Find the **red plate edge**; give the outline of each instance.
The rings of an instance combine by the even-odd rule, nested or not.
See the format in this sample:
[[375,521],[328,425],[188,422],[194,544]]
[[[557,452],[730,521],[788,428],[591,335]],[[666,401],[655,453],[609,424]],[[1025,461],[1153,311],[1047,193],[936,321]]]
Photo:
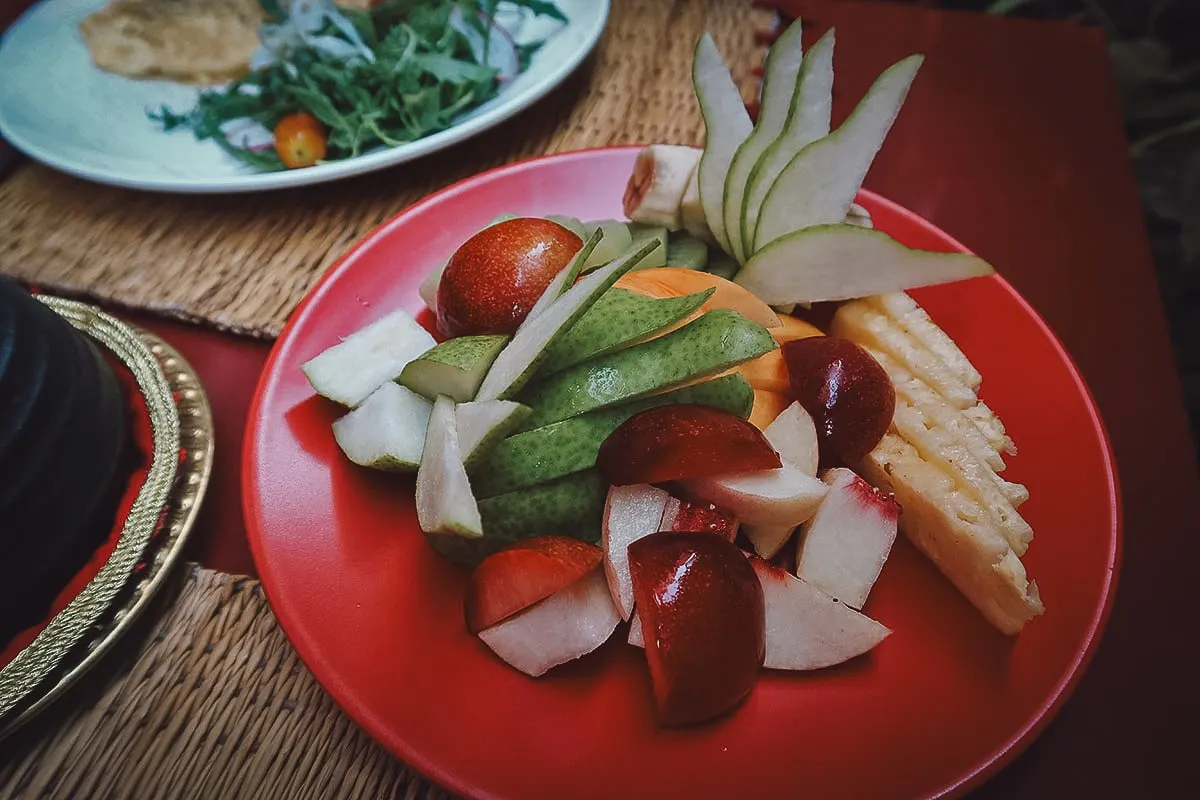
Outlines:
[[[481,179],[502,174],[516,174],[550,161],[570,161],[597,154],[636,153],[644,144],[583,149],[546,155],[492,168],[452,184],[399,211],[347,250],[307,293],[290,316],[267,357],[250,406],[243,441],[243,511],[251,552],[265,593],[285,634],[316,679],[342,709],[378,742],[404,762],[444,788],[467,795],[476,789],[391,737],[370,708],[343,701],[346,685],[334,674],[323,674],[321,664],[303,639],[293,636],[283,602],[277,603],[271,588],[271,571],[258,537],[259,521],[253,499],[256,494],[253,466],[257,460],[256,424],[269,379],[288,336],[307,310],[352,263],[361,249],[369,247],[429,205],[450,199]],[[932,797],[959,797],[981,785],[1025,751],[1047,726],[1070,697],[1094,655],[1115,600],[1123,548],[1123,506],[1111,440],[1091,392],[1072,357],[1036,309],[998,272],[989,279],[997,282],[1042,330],[1067,368],[1086,405],[1090,421],[1102,443],[1103,467],[1107,478],[1109,510],[1113,524],[1103,604],[1086,629],[1086,645],[1035,717],[983,762]],[[923,218],[892,201],[863,188],[860,195],[936,235],[960,251],[970,253],[970,249]]]

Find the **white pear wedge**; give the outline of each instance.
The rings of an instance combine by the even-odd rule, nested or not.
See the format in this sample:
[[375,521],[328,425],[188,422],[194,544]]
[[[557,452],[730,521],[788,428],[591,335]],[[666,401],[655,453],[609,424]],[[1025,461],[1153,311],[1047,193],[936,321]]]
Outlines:
[[775,181],[764,199],[758,218],[753,248],[756,252],[780,237],[807,227],[844,221],[868,171],[900,110],[924,57],[914,54],[891,66],[880,75],[847,119],[837,130],[807,146],[796,155]]
[[390,471],[415,471],[420,464],[432,405],[427,399],[396,383],[387,381],[355,409],[332,423],[332,431],[340,448],[350,461],[361,466]]
[[494,445],[517,429],[531,412],[532,408],[513,401],[498,400],[464,402],[457,404],[455,410],[460,449],[464,463],[468,469],[481,462]]
[[693,64],[693,84],[705,123],[706,133],[705,147],[696,172],[701,203],[708,226],[717,242],[726,252],[732,255],[725,229],[723,208],[725,180],[736,150],[751,132],[753,125],[739,90],[711,35],[706,32],[700,38],[696,46]]
[[750,173],[740,209],[741,240],[744,248],[743,261],[750,256],[762,204],[772,185],[791,160],[805,147],[829,134],[832,107],[833,63],[835,32],[831,28],[805,54],[789,112],[783,131],[759,156]]
[[417,473],[415,489],[415,503],[419,524],[423,532],[433,535],[454,535],[472,538],[481,537],[483,533],[481,517],[463,462],[459,442],[454,402],[445,395],[437,397],[431,413],[421,463]]
[[837,301],[991,275],[995,268],[977,256],[964,253],[939,253],[908,248],[883,232],[842,223],[810,227],[784,236],[753,256],[734,279],[770,305],[793,303]]
[[772,45],[765,60],[760,111],[752,131],[735,151],[725,180],[723,203],[724,228],[731,254],[741,262],[745,262],[748,248],[744,247],[741,226],[742,203],[748,180],[761,154],[781,135],[791,113],[803,57],[801,22],[797,19]]

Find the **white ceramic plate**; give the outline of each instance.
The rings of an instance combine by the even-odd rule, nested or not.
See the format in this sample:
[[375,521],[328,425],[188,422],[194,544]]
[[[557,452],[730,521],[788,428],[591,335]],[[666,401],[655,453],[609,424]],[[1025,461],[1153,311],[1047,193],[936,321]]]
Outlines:
[[567,26],[547,18],[530,19],[516,38],[520,43],[549,37],[528,68],[490,101],[466,114],[451,128],[405,145],[299,170],[263,173],[241,164],[211,142],[197,142],[189,130],[167,133],[146,117],[146,110],[164,104],[181,111],[192,106],[199,89],[163,80],[131,80],[96,69],[77,27],[85,17],[106,5],[109,0],[46,0],[29,9],[0,40],[0,134],[33,159],[82,178],[123,187],[181,193],[247,192],[320,183],[385,168],[435,152],[475,135],[519,113],[561,83],[590,53],[603,31],[609,13],[609,0],[555,0],[570,22]]

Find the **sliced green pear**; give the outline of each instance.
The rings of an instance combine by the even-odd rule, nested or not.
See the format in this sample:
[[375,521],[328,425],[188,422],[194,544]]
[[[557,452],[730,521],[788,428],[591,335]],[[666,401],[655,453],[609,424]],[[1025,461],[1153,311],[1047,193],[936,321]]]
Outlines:
[[546,289],[530,310],[527,319],[537,316],[574,285],[584,270],[586,263],[602,238],[602,232],[598,229],[592,231],[584,240],[582,247],[572,258],[568,265],[556,274]]
[[538,366],[537,375],[545,376],[598,356],[635,344],[655,335],[690,315],[713,295],[715,288],[679,297],[655,298],[614,286],[601,296],[583,316],[559,339],[548,349],[545,358]]
[[881,231],[841,223],[811,227],[781,237],[753,256],[736,276],[737,282],[771,305],[792,303],[838,301],[991,275],[995,268],[976,255],[962,253],[939,253],[908,248]]
[[332,423],[332,429],[336,442],[350,461],[361,466],[388,471],[410,472],[417,470],[421,462],[432,405],[430,401],[404,387],[389,381],[378,388],[358,407]]
[[666,266],[669,232],[667,226],[636,222],[632,222],[626,225],[632,239],[631,247],[636,248],[648,242],[653,241],[658,243],[658,247],[649,253],[638,265],[637,270]]
[[705,147],[696,171],[700,201],[708,227],[718,244],[728,253],[730,249],[729,239],[725,230],[723,209],[725,180],[736,150],[751,133],[753,125],[739,90],[711,35],[705,32],[696,45],[693,63],[693,85],[705,124],[706,134]]
[[746,260],[750,248],[744,246],[741,227],[743,201],[750,176],[761,155],[782,133],[791,113],[791,109],[799,82],[798,77],[803,59],[802,23],[797,18],[772,45],[765,60],[759,113],[753,129],[737,149],[730,164],[724,186],[723,211],[724,229],[728,238],[730,254],[742,262]]
[[457,402],[465,402],[473,398],[486,372],[509,340],[508,335],[471,335],[446,340],[412,361],[405,367],[398,379],[401,385],[432,401],[439,395],[447,395]]
[[455,411],[459,437],[459,442],[464,464],[469,471],[485,460],[493,448],[518,428],[532,411],[529,407],[512,401],[499,400],[465,402],[457,404]]
[[600,266],[610,263],[615,259],[635,248],[631,231],[626,223],[616,220],[599,220],[583,223],[589,231],[600,231],[601,239],[586,261],[583,268],[584,272],[588,272]]
[[598,451],[605,439],[628,418],[645,409],[670,404],[693,404],[714,407],[747,419],[753,404],[753,389],[742,375],[735,373],[640,400],[594,411],[511,436],[501,441],[473,474],[472,483],[479,498],[486,498],[542,483],[595,466]]
[[664,266],[698,270],[705,270],[709,259],[709,248],[706,242],[689,233],[676,233],[669,238]]
[[545,219],[556,223],[576,234],[582,240],[586,240],[590,233],[583,222],[577,218],[563,215],[547,215]]
[[[530,378],[547,352],[592,305],[605,292],[624,274],[630,270],[657,245],[651,242],[580,279],[537,316],[529,316],[517,329],[511,341],[500,353],[484,378],[476,395],[476,400],[506,399],[518,392]],[[558,290],[552,282],[542,296]]]
[[301,370],[319,395],[351,408],[356,407],[383,384],[398,377],[409,362],[423,354],[436,344],[433,336],[405,311],[397,310],[356,331],[303,364]]
[[674,331],[640,344],[584,362],[531,384],[520,396],[521,401],[533,408],[533,412],[523,425],[525,431],[584,413],[666,391],[731,368],[769,352],[778,346],[768,329],[729,309],[714,309]]
[[483,535],[483,523],[463,462],[460,448],[454,404],[450,398],[441,396],[433,403],[421,463],[417,473],[415,491],[415,503],[419,524],[423,532],[433,541],[441,537],[478,538]]
[[829,133],[832,107],[833,63],[835,32],[830,28],[804,56],[799,76],[783,131],[758,158],[749,175],[740,211],[741,236],[744,249],[743,262],[751,253],[762,203],[771,187],[790,161],[805,147]]
[[805,147],[788,164],[768,191],[759,213],[753,247],[755,253],[783,235],[812,226],[843,222],[875,157],[882,145],[907,96],[908,91],[924,59],[923,55],[912,55],[891,66],[880,75],[854,110],[837,130]]

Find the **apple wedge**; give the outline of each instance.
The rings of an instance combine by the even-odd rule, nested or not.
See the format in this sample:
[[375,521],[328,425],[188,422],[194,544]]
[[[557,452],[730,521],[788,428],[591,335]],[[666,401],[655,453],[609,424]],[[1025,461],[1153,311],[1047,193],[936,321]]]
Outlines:
[[633,542],[658,531],[669,496],[664,490],[649,485],[611,486],[607,496],[603,515],[601,546],[605,573],[613,601],[622,619],[629,620],[634,604],[632,579],[630,573],[628,549]]
[[[656,246],[655,241],[621,257],[610,264],[595,271],[578,281],[535,316],[531,314],[517,329],[512,339],[496,358],[481,383],[475,400],[506,399],[520,390],[530,378],[549,347],[569,329],[597,299]],[[543,294],[543,299],[560,289],[552,281]],[[575,268],[574,262],[562,271],[567,272]]]
[[785,463],[781,468],[685,480],[679,483],[688,495],[728,510],[745,525],[759,525],[777,527],[794,526],[808,520],[816,511],[828,491],[828,485]]
[[351,408],[356,407],[383,384],[396,378],[402,373],[407,364],[435,346],[435,339],[411,315],[402,310],[396,310],[356,331],[301,365],[301,370],[317,393],[326,398]]
[[559,535],[549,535],[519,541],[487,557],[474,569],[469,577],[464,595],[464,611],[468,631],[476,634],[503,621],[578,581],[599,566],[603,554],[599,547],[573,538]]
[[832,108],[833,62],[835,31],[831,28],[813,46],[804,57],[788,116],[782,132],[759,157],[751,170],[739,212],[744,261],[750,256],[763,201],[779,175],[793,158],[805,147],[829,133]]
[[498,656],[512,667],[532,677],[541,676],[554,667],[577,659],[595,650],[609,638],[621,619],[612,601],[602,569],[595,568],[578,580],[534,605],[501,622],[478,633],[479,638]]
[[785,670],[816,670],[846,662],[871,650],[892,633],[889,628],[839,602],[812,585],[758,558],[750,557],[750,561],[762,587],[765,607],[765,668]]
[[836,301],[992,275],[995,268],[976,255],[963,253],[941,253],[908,248],[881,231],[843,224],[831,224],[806,228],[782,237],[754,255],[736,277],[736,281],[771,305],[791,303]]
[[741,527],[756,554],[767,561],[774,558],[784,547],[791,538],[797,526],[793,525],[772,526],[768,525],[752,525],[748,524]]
[[441,396],[433,403],[421,463],[417,473],[415,489],[415,503],[420,528],[429,536],[454,536],[477,539],[483,535],[481,518],[461,456],[454,404],[449,397]]
[[708,227],[721,248],[731,255],[729,241],[725,230],[723,209],[725,180],[736,150],[751,133],[753,125],[739,90],[711,35],[706,32],[697,41],[693,63],[693,85],[705,124],[706,133],[705,146],[696,173],[700,201]]
[[421,461],[432,405],[427,399],[394,382],[388,381],[378,388],[358,407],[332,423],[332,430],[337,444],[350,461],[361,466],[390,471],[413,471],[418,469]]
[[896,538],[899,507],[894,498],[882,494],[848,468],[835,468],[825,472],[821,479],[830,486],[830,491],[814,516],[805,526],[798,541],[796,575],[852,608],[861,610],[884,565]]
[[723,223],[730,254],[742,262],[746,261],[748,248],[743,246],[741,219],[743,200],[750,175],[763,152],[780,136],[789,117],[798,84],[797,78],[803,59],[801,22],[797,20],[786,29],[769,49],[765,60],[759,113],[752,130],[737,149],[733,157],[725,180],[723,204]]
[[924,57],[913,55],[895,64],[880,75],[849,117],[836,131],[811,143],[797,154],[780,174],[763,200],[753,243],[753,252],[757,252],[781,236],[812,226],[843,222],[872,163],[899,112]]
[[763,432],[770,444],[775,448],[783,461],[807,475],[816,476],[819,462],[819,446],[815,424],[811,416],[800,402],[794,400]]

